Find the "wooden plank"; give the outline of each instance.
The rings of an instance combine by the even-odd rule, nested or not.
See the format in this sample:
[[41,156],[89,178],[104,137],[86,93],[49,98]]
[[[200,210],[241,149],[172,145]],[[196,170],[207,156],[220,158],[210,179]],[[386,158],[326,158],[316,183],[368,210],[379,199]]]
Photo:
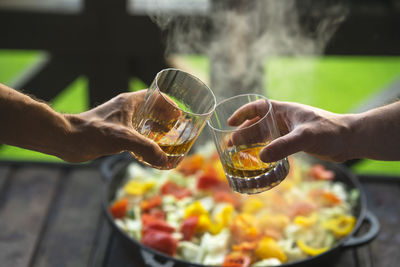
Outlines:
[[44,267],[49,266],[62,266],[87,266],[90,259],[90,254],[96,240],[96,235],[101,212],[101,208],[102,182],[100,173],[96,170],[79,168],[71,171],[69,175],[63,179],[63,186],[58,195],[48,221],[48,225],[43,234],[43,237],[32,265]]
[[1,196],[3,192],[2,192],[9,174],[10,172],[10,168],[6,166],[0,166],[0,198],[1,200]]
[[400,202],[400,179],[398,183],[387,183],[387,184],[372,182],[374,183],[364,183],[364,187],[367,194],[368,202],[368,207],[378,218],[382,229],[376,239],[371,244],[371,252],[374,266],[384,266],[386,267],[397,266],[400,261],[400,255],[399,251],[400,243],[400,234],[399,230],[400,214],[399,210]]
[[4,203],[0,207],[0,261],[2,266],[24,267],[29,265],[33,253],[37,242],[40,237],[41,230],[45,221],[46,215],[55,191],[59,176],[57,171],[53,169],[39,168],[23,168],[18,170],[11,178],[3,199]]

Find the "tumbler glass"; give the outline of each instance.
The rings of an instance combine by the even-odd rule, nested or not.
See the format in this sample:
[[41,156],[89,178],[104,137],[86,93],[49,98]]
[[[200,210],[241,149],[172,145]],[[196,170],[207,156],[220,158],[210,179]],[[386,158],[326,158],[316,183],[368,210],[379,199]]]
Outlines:
[[167,163],[163,166],[155,166],[143,161],[141,157],[132,152],[133,156],[140,161],[155,168],[162,169],[174,169],[188,152],[205,125],[214,110],[216,104],[216,100],[212,91],[201,80],[190,74],[177,69],[165,69],[158,73],[146,93],[144,101],[137,109],[133,117],[132,124],[134,129],[142,135],[155,141],[167,155]]
[[[287,176],[289,169],[289,164],[287,158],[281,160],[276,162],[266,163],[260,160],[259,155],[261,149],[267,145],[273,140],[280,136],[280,133],[276,123],[271,103],[268,99],[261,95],[253,94],[243,94],[226,99],[219,103],[216,107],[208,123],[210,129],[212,133],[214,141],[227,178],[230,185],[233,190],[240,193],[251,194],[259,193],[270,189],[277,185]],[[232,126],[227,123],[228,119],[240,108],[245,105],[254,107],[246,113],[247,119],[240,126]],[[257,105],[254,104],[256,100]]]

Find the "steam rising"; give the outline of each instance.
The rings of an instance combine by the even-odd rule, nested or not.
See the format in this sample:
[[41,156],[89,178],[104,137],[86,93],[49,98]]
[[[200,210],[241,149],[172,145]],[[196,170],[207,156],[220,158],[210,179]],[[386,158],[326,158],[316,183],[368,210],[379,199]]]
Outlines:
[[269,58],[281,55],[295,56],[316,55],[323,53],[326,44],[348,13],[348,7],[345,0],[339,1],[309,0],[296,1],[292,0],[231,0],[214,0],[209,14],[182,16],[164,15],[161,10],[153,18],[166,33],[167,43],[167,54],[178,53],[202,53],[209,57],[211,64],[211,85],[218,98],[251,92],[262,92],[263,86],[264,65]]

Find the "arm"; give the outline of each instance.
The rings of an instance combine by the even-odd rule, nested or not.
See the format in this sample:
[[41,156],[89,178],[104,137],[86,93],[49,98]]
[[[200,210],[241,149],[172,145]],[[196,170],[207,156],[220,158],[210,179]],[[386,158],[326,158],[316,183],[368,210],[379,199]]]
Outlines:
[[[383,160],[400,160],[400,102],[359,114],[337,114],[309,106],[295,103],[275,101],[271,101],[282,137],[273,141],[261,151],[260,158],[267,162],[275,161],[297,152],[303,151],[323,159],[339,162],[355,158],[367,158]],[[238,125],[258,115],[256,103],[252,103],[239,109],[229,120],[230,125]]]
[[44,103],[35,100],[4,85],[0,84],[0,124],[3,128],[0,132],[0,142],[53,155],[70,162],[82,162],[102,156],[121,152],[126,150],[133,151],[143,156],[144,159],[156,165],[162,165],[166,159],[165,153],[161,150],[157,144],[134,131],[130,125],[136,107],[143,99],[145,92],[124,93],[93,109],[80,114],[60,114]]

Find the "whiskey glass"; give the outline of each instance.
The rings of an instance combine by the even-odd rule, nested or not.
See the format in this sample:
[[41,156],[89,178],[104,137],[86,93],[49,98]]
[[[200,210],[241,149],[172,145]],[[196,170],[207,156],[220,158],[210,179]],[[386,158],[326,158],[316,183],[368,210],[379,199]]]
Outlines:
[[[230,186],[234,191],[245,194],[256,194],[270,189],[276,186],[287,176],[289,169],[289,164],[287,158],[275,162],[265,163],[259,158],[259,154],[262,148],[266,146],[273,140],[279,137],[280,133],[275,118],[271,102],[266,97],[256,94],[243,94],[226,99],[218,103],[208,123],[210,130],[228,181]],[[248,119],[238,126],[232,126],[228,124],[228,120],[237,110],[246,105],[254,107]],[[252,105],[254,101],[257,101],[257,105]]]
[[147,90],[144,100],[134,113],[132,124],[134,129],[142,135],[155,141],[167,155],[167,163],[163,166],[154,166],[145,161],[138,155],[132,152],[131,153],[137,160],[152,167],[160,169],[174,169],[188,152],[202,130],[214,110],[216,103],[216,99],[211,89],[198,78],[186,72],[176,69],[171,68],[160,71],[156,76],[151,85]]

